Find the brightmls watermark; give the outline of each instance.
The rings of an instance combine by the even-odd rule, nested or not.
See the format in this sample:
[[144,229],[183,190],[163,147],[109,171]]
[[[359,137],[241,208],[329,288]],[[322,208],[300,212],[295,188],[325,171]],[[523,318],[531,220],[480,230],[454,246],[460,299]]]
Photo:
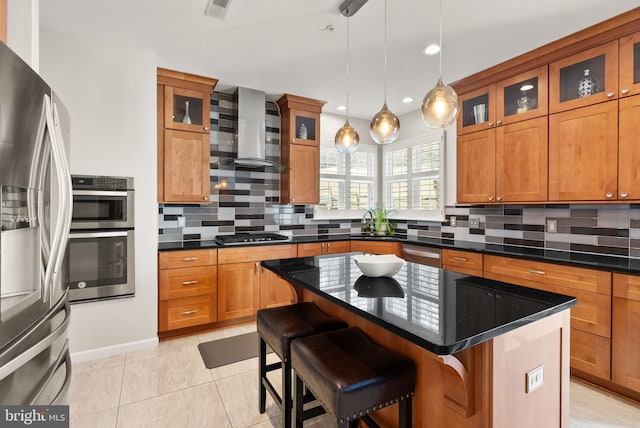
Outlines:
[[69,405],[53,405],[51,406],[0,406],[0,428],[32,427],[43,428],[69,428]]

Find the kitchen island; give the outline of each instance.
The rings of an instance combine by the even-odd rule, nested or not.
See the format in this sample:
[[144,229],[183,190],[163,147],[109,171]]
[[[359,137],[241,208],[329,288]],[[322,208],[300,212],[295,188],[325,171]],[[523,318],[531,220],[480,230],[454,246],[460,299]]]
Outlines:
[[[360,328],[379,344],[414,359],[418,368],[416,393],[414,399],[414,426],[447,427],[568,427],[569,369],[569,309],[577,303],[574,298],[471,276],[408,262],[395,277],[369,278],[362,275],[353,260],[354,252],[332,255],[265,261],[262,266],[292,284],[299,301],[313,301],[324,311]],[[374,416],[384,426],[396,426],[397,405],[377,412]]]

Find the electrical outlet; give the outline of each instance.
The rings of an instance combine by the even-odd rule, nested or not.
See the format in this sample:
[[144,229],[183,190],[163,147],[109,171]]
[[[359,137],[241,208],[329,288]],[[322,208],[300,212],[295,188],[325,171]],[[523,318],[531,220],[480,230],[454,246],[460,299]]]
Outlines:
[[451,228],[452,227],[456,227],[457,223],[457,220],[455,216],[451,216],[449,220]]
[[185,228],[184,227],[186,226],[186,220],[184,216],[181,216],[177,217],[177,227]]
[[546,231],[549,233],[557,233],[557,220],[547,219],[546,224]]
[[526,373],[526,393],[529,393],[541,387],[544,383],[544,368],[541,364],[540,366]]
[[469,224],[470,228],[479,228],[479,225],[480,221],[479,217],[470,217],[469,220]]

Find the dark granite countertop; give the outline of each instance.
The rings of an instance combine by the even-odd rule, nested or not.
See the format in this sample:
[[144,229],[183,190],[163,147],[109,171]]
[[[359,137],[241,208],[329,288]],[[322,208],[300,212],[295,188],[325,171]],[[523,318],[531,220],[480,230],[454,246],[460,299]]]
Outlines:
[[406,262],[401,271],[392,277],[371,278],[363,276],[353,260],[353,256],[360,253],[345,253],[333,255],[265,261],[261,265],[287,280],[327,299],[383,327],[429,351],[441,355],[452,354],[503,334],[519,327],[573,307],[577,303],[575,298],[453,272],[414,263]]
[[[576,267],[581,267],[634,274],[640,274],[640,259],[592,254],[527,247],[472,242],[448,239],[428,238],[418,238],[402,236],[386,236],[382,237],[369,235],[355,234],[344,234],[342,235],[327,235],[295,237],[291,241],[269,243],[269,245],[277,245],[348,240],[364,240],[396,242],[427,246],[444,249],[453,249],[477,252],[494,255],[511,257],[563,264]],[[194,241],[192,242],[160,243],[158,251],[166,251],[217,248],[222,248],[213,241]],[[240,246],[251,246],[256,244],[237,245]]]

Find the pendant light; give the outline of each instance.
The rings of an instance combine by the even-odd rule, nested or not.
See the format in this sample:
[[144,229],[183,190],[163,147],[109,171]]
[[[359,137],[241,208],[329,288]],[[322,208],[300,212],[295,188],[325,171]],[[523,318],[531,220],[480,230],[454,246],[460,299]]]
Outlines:
[[455,91],[449,86],[444,84],[442,80],[442,0],[440,0],[439,25],[439,43],[441,48],[439,55],[439,68],[440,76],[436,85],[432,90],[427,93],[423,100],[421,109],[423,119],[428,126],[434,128],[445,128],[454,122],[458,113],[458,97]]
[[370,123],[370,133],[373,140],[379,144],[385,144],[394,142],[398,138],[400,130],[400,122],[398,117],[388,109],[387,104],[387,0],[384,1],[384,15],[385,19],[384,26],[384,102],[381,110],[375,114]]
[[349,15],[347,12],[347,35],[346,54],[347,58],[346,65],[346,79],[347,83],[346,98],[346,118],[345,123],[337,132],[335,136],[335,145],[337,150],[342,154],[350,154],[355,152],[358,148],[360,143],[359,139],[359,135],[356,129],[350,125],[348,120],[349,116],[349,51]]

